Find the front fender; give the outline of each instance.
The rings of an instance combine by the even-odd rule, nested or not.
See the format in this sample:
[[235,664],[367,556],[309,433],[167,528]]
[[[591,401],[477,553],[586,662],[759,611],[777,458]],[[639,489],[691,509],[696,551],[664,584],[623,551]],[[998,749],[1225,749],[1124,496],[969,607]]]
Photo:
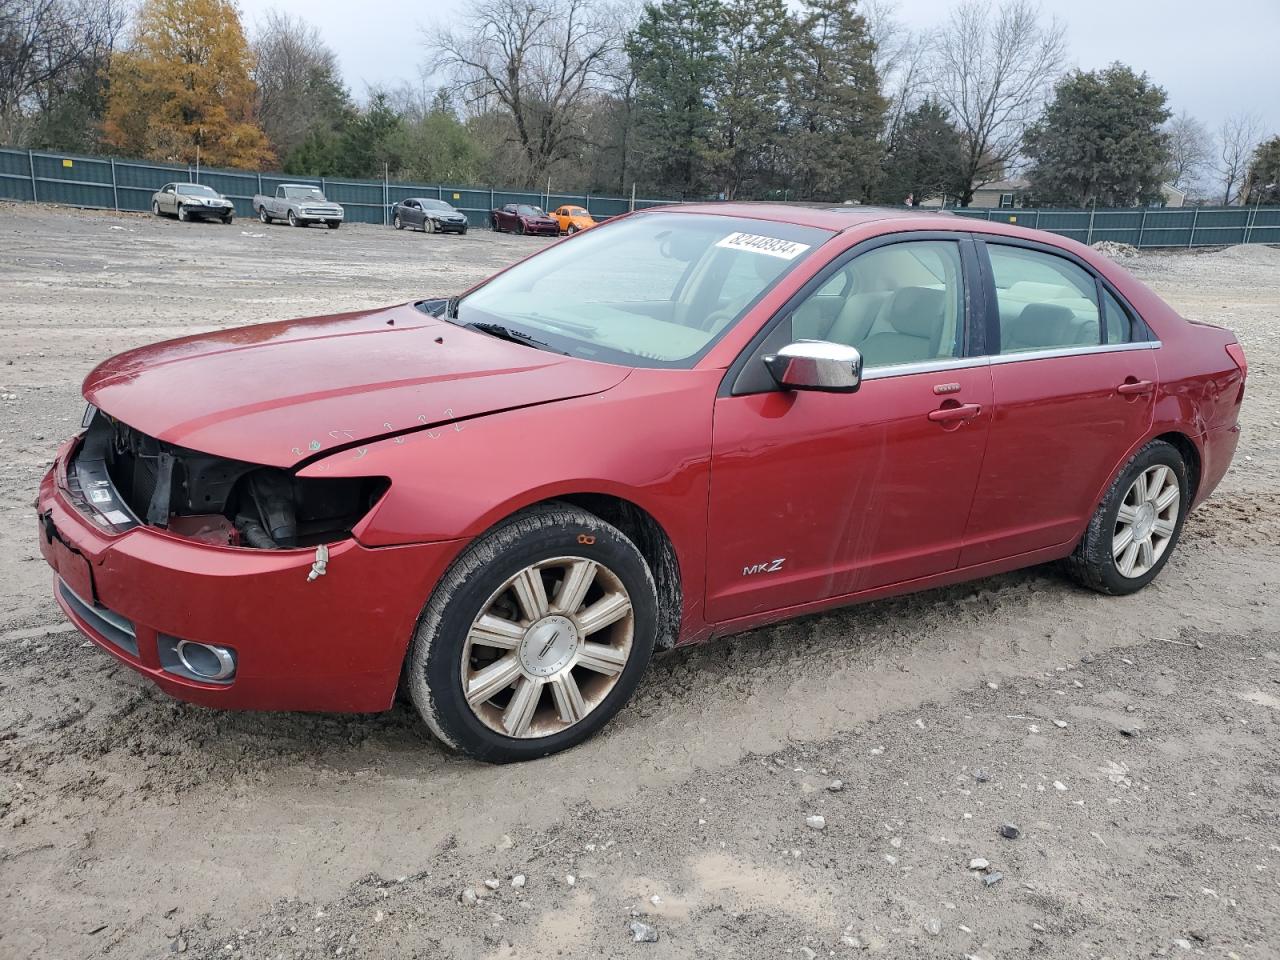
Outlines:
[[704,525],[714,392],[723,372],[638,370],[614,388],[593,395],[550,402],[419,430],[338,452],[298,471],[302,477],[386,476],[392,481],[388,493],[354,531],[361,542],[374,546],[474,537],[524,506],[569,493],[601,493],[631,500],[666,525],[679,526],[679,517],[694,516]]

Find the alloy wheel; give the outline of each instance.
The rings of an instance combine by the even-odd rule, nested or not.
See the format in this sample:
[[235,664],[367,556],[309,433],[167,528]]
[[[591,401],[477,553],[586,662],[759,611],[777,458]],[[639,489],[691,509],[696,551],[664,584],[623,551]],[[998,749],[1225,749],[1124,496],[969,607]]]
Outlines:
[[1141,577],[1150,571],[1169,547],[1176,529],[1181,503],[1181,492],[1177,476],[1167,465],[1158,464],[1148,468],[1138,475],[1130,486],[1119,507],[1112,539],[1112,555],[1120,575],[1132,579]]
[[574,726],[600,705],[614,688],[631,654],[635,623],[631,598],[619,577],[600,562],[580,557],[558,557],[537,562],[519,571],[489,597],[467,633],[461,664],[461,681],[467,703],[476,717],[490,729],[510,737],[528,739],[553,735]]

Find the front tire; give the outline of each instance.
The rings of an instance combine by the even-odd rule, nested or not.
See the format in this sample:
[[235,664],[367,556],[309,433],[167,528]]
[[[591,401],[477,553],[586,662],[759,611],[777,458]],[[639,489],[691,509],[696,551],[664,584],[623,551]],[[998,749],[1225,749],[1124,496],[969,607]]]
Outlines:
[[297,217],[294,211],[290,210],[288,213],[287,218],[288,222],[291,227],[302,227],[304,224]]
[[185,206],[179,205],[177,208],[177,219],[181,222],[189,222],[190,217]]
[[1136,592],[1153,580],[1168,560],[1179,540],[1191,494],[1186,464],[1178,450],[1166,441],[1154,440],[1142,447],[1118,474],[1099,505],[1074,553],[1065,561],[1068,575],[1081,585],[1108,595],[1124,595]]
[[326,224],[330,230],[337,230],[341,225],[341,221],[331,221]]
[[224,225],[230,225],[233,223],[234,215],[232,214],[228,214],[222,217],[222,221]]
[[555,502],[516,514],[471,545],[450,568],[428,601],[406,659],[405,680],[411,699],[434,734],[447,745],[480,761],[507,762],[534,759],[572,747],[596,733],[630,699],[652,653],[657,630],[657,595],[652,575],[637,548],[621,531],[592,514]]

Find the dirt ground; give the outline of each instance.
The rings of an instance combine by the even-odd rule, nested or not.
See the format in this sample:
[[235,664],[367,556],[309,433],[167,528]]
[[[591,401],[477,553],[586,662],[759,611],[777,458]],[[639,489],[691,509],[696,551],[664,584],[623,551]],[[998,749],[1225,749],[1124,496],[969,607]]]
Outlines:
[[[175,703],[76,635],[60,618],[36,544],[31,499],[57,441],[74,431],[83,405],[77,385],[98,359],[138,344],[205,329],[370,306],[455,290],[547,241],[477,232],[456,239],[351,224],[339,230],[188,223],[0,203],[0,394],[0,463],[0,957],[416,958],[748,957],[1027,957],[1280,957],[1280,250],[1260,248],[1142,256],[1125,262],[1187,316],[1233,327],[1251,362],[1240,454],[1214,499],[1190,519],[1175,557],[1152,587],[1129,599],[1107,599],[1075,588],[1043,567],[786,624],[657,658],[634,700],[600,737],[566,754],[521,767],[487,768],[444,753],[407,707],[375,716],[233,715]],[[654,929],[658,942],[633,943],[633,918]]]

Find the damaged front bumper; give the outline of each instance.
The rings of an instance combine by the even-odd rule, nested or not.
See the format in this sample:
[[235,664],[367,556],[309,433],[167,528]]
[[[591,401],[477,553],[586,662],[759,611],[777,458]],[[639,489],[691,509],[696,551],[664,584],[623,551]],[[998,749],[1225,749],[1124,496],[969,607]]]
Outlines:
[[[55,596],[66,615],[91,640],[177,698],[210,706],[244,709],[365,712],[387,709],[393,700],[403,658],[419,614],[439,577],[463,544],[456,541],[368,549],[351,537],[316,546],[265,550],[208,543],[140,522],[117,530],[90,505],[87,493],[67,478],[82,437],[65,443],[40,486],[37,504],[41,553],[56,573]],[[226,679],[208,682],[194,678],[176,656],[181,643],[212,646],[232,652],[235,671]]]

